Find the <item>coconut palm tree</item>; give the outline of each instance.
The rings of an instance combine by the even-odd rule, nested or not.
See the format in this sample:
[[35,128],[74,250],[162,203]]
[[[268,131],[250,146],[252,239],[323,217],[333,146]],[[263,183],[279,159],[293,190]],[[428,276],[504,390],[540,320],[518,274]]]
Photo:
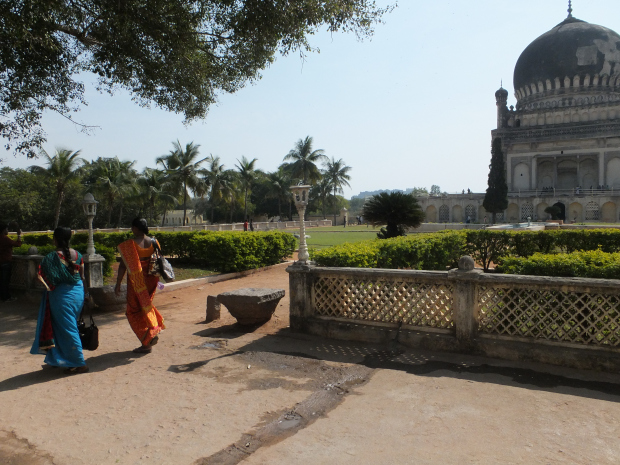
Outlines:
[[[178,204],[178,200],[168,192],[169,185],[166,181],[166,176],[164,172],[160,170],[149,168],[145,168],[143,172],[137,181],[140,191],[140,198],[147,204],[149,223],[150,224],[154,221],[156,206],[157,204],[172,205]],[[166,212],[164,210],[164,217]]]
[[195,193],[205,190],[203,175],[205,170],[200,169],[200,165],[210,157],[207,157],[199,160],[199,150],[200,145],[195,145],[192,141],[183,148],[178,140],[173,143],[173,148],[168,155],[156,158],[156,163],[162,165],[166,170],[167,180],[173,184],[176,183],[181,186],[181,192],[183,196],[183,226],[186,222],[187,212],[187,199],[190,190]]
[[228,186],[228,180],[229,176],[226,172],[224,164],[220,163],[220,157],[211,155],[209,159],[209,164],[205,172],[205,178],[210,186],[210,192],[209,201],[211,209],[211,222],[213,225],[214,219],[214,211],[216,206],[221,202],[223,195],[223,191],[227,190]]
[[135,162],[124,161],[120,161],[118,157],[108,158],[102,158],[100,157],[88,166],[89,177],[92,184],[92,189],[102,198],[107,206],[107,217],[106,226],[110,226],[112,222],[112,214],[115,207],[119,206],[119,215],[116,227],[121,222],[122,214],[123,198],[132,194],[135,190],[135,182],[137,174],[133,168]]
[[330,185],[333,190],[335,210],[334,208],[334,226],[336,223],[336,219],[338,212],[336,211],[337,207],[336,197],[337,193],[343,193],[343,186],[350,187],[349,181],[351,178],[348,173],[352,168],[346,165],[342,158],[336,161],[333,157],[325,163],[325,168],[324,177],[327,178]]
[[280,168],[278,170],[267,175],[267,181],[269,188],[269,197],[277,199],[278,203],[278,213],[279,217],[282,217],[282,202],[287,202],[292,199],[292,194],[290,188],[292,182],[290,178],[286,173],[284,169]]
[[[320,201],[323,219],[326,219],[326,215],[327,199],[331,192],[332,186],[329,178],[325,176],[310,190],[310,196],[316,198]],[[335,226],[335,220],[334,223]]]
[[55,186],[56,194],[56,202],[54,228],[58,227],[61,206],[64,199],[67,185],[71,182],[79,178],[80,174],[79,168],[85,161],[79,157],[80,151],[73,151],[65,149],[56,149],[54,156],[50,157],[46,150],[41,150],[40,154],[46,161],[48,166],[46,168],[39,166],[31,166],[29,169],[32,173],[40,175]]
[[257,173],[255,166],[257,159],[255,158],[250,161],[244,156],[242,156],[241,160],[237,160],[239,164],[234,166],[237,168],[239,180],[241,185],[244,190],[244,220],[247,219],[247,202],[248,192],[251,188],[256,179]]
[[322,149],[312,150],[313,139],[310,135],[303,139],[299,139],[294,148],[284,157],[284,161],[291,160],[291,163],[287,165],[291,172],[292,177],[301,179],[304,184],[313,184],[321,179],[321,174],[319,169],[316,164],[328,160]]
[[399,192],[393,192],[391,193],[383,192],[374,196],[367,200],[363,207],[362,214],[367,221],[374,226],[387,224],[387,228],[382,228],[377,235],[380,239],[385,239],[405,235],[405,227],[418,227],[424,219],[424,214],[416,199],[412,195]]

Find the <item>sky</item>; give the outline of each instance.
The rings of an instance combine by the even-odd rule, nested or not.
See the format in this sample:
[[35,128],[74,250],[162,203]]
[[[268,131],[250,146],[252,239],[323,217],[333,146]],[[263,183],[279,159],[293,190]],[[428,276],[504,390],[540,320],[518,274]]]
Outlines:
[[[43,149],[52,154],[57,147],[80,151],[85,160],[117,156],[122,160],[136,161],[136,168],[155,167],[155,158],[170,152],[173,141],[200,143],[201,156],[218,155],[227,168],[232,168],[242,156],[257,159],[257,168],[274,172],[298,140],[312,135],[315,149],[323,149],[329,158],[342,159],[351,169],[351,187],[344,190],[346,199],[365,191],[440,186],[442,191],[455,192],[468,188],[475,192],[485,192],[490,159],[491,131],[496,125],[495,91],[502,85],[509,91],[508,105],[515,104],[512,80],[515,63],[527,45],[567,17],[567,0],[516,0],[434,1],[400,0],[398,7],[376,26],[373,38],[359,42],[353,34],[318,33],[309,40],[321,52],[308,54],[303,62],[296,53],[278,57],[257,82],[233,94],[222,94],[205,119],[185,127],[182,116],[156,108],[142,108],[132,102],[129,93],[99,94],[85,74],[87,104],[74,119],[98,127],[87,136],[66,120],[52,113],[44,115],[43,126],[49,138]],[[616,0],[577,0],[573,2],[573,16],[620,32],[620,3]],[[5,153],[3,166],[21,168],[45,162]],[[380,6],[393,2],[378,0]]]

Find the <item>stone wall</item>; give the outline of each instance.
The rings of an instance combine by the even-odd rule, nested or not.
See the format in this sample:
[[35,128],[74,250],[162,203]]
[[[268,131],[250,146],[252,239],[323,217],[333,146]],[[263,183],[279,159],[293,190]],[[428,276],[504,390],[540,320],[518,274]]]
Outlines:
[[296,263],[288,268],[290,287],[290,322],[294,330],[331,338],[382,343],[394,341],[412,347],[469,353],[513,360],[529,360],[580,368],[616,371],[620,368],[620,287],[616,280],[608,280],[484,274],[481,270],[461,268],[445,272],[340,268],[326,268]]

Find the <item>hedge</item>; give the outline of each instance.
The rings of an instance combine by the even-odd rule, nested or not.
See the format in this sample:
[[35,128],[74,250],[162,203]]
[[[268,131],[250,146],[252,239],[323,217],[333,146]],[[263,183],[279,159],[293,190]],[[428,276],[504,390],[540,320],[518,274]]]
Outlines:
[[[101,244],[95,243],[96,252],[105,258],[102,269],[104,276],[111,276],[113,273],[112,265],[116,260],[116,253],[114,249]],[[43,255],[44,256],[57,249],[54,245],[42,245],[37,247],[39,255]],[[22,244],[22,246],[13,249],[13,253],[16,255],[28,255],[28,250],[33,244]],[[73,243],[73,240],[70,246],[83,255],[86,255],[87,243]]]
[[[165,255],[201,261],[204,266],[216,271],[226,272],[246,270],[275,264],[292,254],[296,247],[296,240],[292,234],[280,231],[258,232],[251,233],[227,231],[218,232],[212,231],[195,231],[193,232],[158,232],[154,235],[158,240]],[[122,232],[118,233],[94,233],[96,251],[105,257],[104,273],[109,276],[112,272],[111,265],[116,258],[116,246],[131,237],[131,232]],[[39,249],[39,253],[47,253],[54,249],[52,233],[26,234],[23,239],[24,244],[14,252],[26,254],[29,247],[35,244]],[[85,253],[88,233],[77,233],[72,238],[71,244],[76,250]]]
[[[247,270],[280,263],[282,259],[291,255],[295,249],[297,243],[295,237],[289,233],[278,231],[245,233],[228,231],[216,232],[205,231],[196,233],[189,239],[189,258],[200,260],[209,268],[221,272],[230,272]],[[162,250],[166,250],[164,246],[166,239],[161,239]]]
[[447,266],[455,266],[459,258],[464,254],[465,236],[459,232],[448,231],[439,233],[419,234],[383,240],[377,239],[352,243],[347,243],[317,251],[311,249],[311,257],[319,266],[342,267],[378,268],[421,269],[434,270],[445,270]]
[[546,254],[536,253],[528,257],[504,257],[496,269],[503,273],[526,275],[574,277],[620,279],[620,253],[609,253],[598,250],[592,251],[582,251],[559,254]]

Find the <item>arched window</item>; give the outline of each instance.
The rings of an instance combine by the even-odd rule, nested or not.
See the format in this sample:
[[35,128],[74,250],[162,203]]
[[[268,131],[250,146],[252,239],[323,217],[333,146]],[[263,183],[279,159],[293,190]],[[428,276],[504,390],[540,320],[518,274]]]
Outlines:
[[439,207],[439,222],[447,223],[450,219],[449,211],[449,207],[448,206],[444,204]]
[[586,212],[585,219],[588,220],[599,220],[600,214],[599,209],[599,205],[595,202],[589,202],[586,206]]
[[521,205],[521,221],[527,221],[527,217],[533,218],[534,209],[532,203],[527,202]]

